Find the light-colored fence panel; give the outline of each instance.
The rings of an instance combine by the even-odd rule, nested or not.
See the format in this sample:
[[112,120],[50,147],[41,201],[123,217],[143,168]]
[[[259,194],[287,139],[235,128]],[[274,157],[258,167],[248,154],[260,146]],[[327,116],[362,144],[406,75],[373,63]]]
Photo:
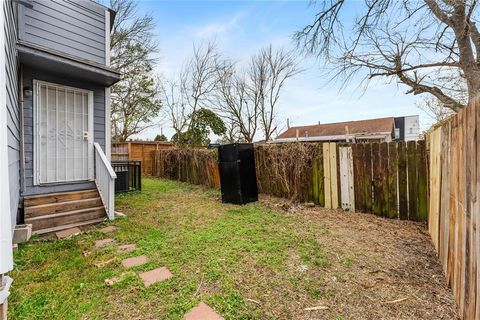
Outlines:
[[354,185],[353,163],[352,152],[352,147],[340,147],[339,150],[340,175],[341,195],[341,205],[342,209],[351,211],[355,211]]
[[159,150],[170,149],[174,148],[174,144],[169,142],[151,141],[129,141],[127,142],[118,142],[112,144],[112,160],[126,161],[129,160],[141,161],[142,174],[152,175],[152,168],[153,164],[152,159],[152,153]]
[[325,208],[339,208],[338,176],[337,165],[337,147],[336,143],[323,143],[323,159],[324,169],[325,203]]
[[480,149],[478,145],[480,141],[480,100],[478,99],[433,130],[428,134],[430,166],[430,173],[429,186],[431,195],[429,213],[429,231],[436,248],[447,279],[453,291],[460,313],[465,320],[480,319],[480,209]]
[[429,169],[430,173],[429,178],[430,189],[429,214],[428,225],[432,240],[436,250],[438,250],[439,242],[439,225],[440,221],[439,217],[439,213],[441,194],[441,150],[442,128],[438,128],[430,134],[430,141]]

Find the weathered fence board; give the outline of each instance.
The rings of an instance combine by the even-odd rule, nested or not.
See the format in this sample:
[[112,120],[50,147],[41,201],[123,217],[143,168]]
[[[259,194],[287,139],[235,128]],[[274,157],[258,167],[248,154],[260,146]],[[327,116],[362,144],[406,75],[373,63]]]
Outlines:
[[352,150],[354,175],[355,203],[357,211],[370,212],[380,216],[405,220],[426,221],[428,204],[424,202],[428,200],[427,187],[427,178],[428,174],[426,167],[425,145],[423,141],[415,142],[408,142],[409,148],[405,142],[376,143],[360,145],[353,145]]
[[428,221],[428,181],[427,177],[428,159],[426,150],[425,141],[418,141],[417,144],[416,154],[417,160],[417,172],[416,176],[417,180],[417,190],[418,192],[417,203],[418,221]]
[[389,195],[388,200],[389,198],[388,205],[389,209],[388,210],[387,217],[392,218],[398,218],[398,187],[397,189],[398,181],[398,164],[397,143],[388,143],[389,150],[388,177],[387,182],[388,180],[388,189]]
[[416,147],[417,145],[415,141],[408,141],[407,144],[407,168],[408,190],[408,194],[409,204],[408,202],[409,210],[409,220],[418,220],[417,203],[417,196],[418,192],[417,183],[417,160]]
[[[431,195],[430,196],[430,210],[434,212],[438,211],[440,207],[441,192],[441,152],[442,128],[437,128],[430,136],[430,174],[429,179]],[[437,251],[439,248],[439,227],[440,223],[438,215],[432,214],[429,217],[428,223],[429,231],[431,235],[433,243]]]
[[339,150],[340,175],[341,195],[341,205],[342,209],[346,210],[355,211],[354,185],[353,167],[352,148],[350,147],[340,147]]
[[407,159],[407,150],[405,142],[399,142],[397,150],[398,156],[398,183],[399,205],[399,218],[402,220],[406,220],[409,218],[408,211],[409,211],[408,204],[408,182]]
[[[364,177],[365,178],[364,182],[364,193],[366,209],[365,212],[368,213],[373,213],[373,198],[372,187],[373,175],[372,152],[372,145],[367,143],[364,147]],[[355,177],[355,171],[354,174]]]
[[[480,319],[480,235],[479,231],[480,217],[480,175],[479,171],[480,154],[478,144],[480,140],[480,101],[478,99],[433,130],[428,134],[430,166],[430,177],[429,181],[430,195],[429,220],[429,231],[441,262],[447,279],[453,291],[461,316],[467,320]],[[422,208],[422,198],[418,198],[420,209]]]

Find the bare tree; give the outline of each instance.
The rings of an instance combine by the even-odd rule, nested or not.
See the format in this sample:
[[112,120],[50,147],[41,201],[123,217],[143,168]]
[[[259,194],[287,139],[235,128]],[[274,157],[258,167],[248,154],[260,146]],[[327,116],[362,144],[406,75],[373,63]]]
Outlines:
[[175,130],[175,134],[178,136],[181,132],[185,131],[188,126],[189,115],[190,113],[189,108],[184,100],[184,96],[180,90],[180,87],[177,83],[166,80],[162,81],[161,90],[161,95],[162,103],[165,107],[166,116],[170,119],[171,127]]
[[137,11],[137,4],[131,0],[111,0],[111,6],[116,12],[116,18],[112,29],[111,44],[111,66],[121,73],[121,80],[111,87],[111,105],[112,139],[119,141],[125,141],[133,135],[140,133],[146,129],[155,125],[154,120],[161,108],[161,103],[158,98],[159,84],[152,71],[155,61],[152,54],[156,52],[157,44],[153,39],[154,20],[150,15],[139,15]]
[[[189,107],[189,114],[193,114],[200,108],[210,108],[212,94],[217,87],[218,79],[218,72],[220,56],[215,42],[208,42],[208,43],[197,45],[194,44],[193,51],[193,56],[189,59],[180,76],[181,92],[185,101]],[[187,127],[190,128],[190,121]]]
[[173,82],[165,81],[162,90],[162,99],[167,108],[172,127],[176,132],[173,138],[174,141],[180,144],[187,144],[191,142],[199,143],[199,141],[206,141],[205,137],[208,133],[210,128],[213,132],[219,132],[224,133],[225,127],[223,123],[212,110],[214,93],[217,87],[218,81],[218,71],[221,63],[221,57],[214,41],[202,44],[193,46],[193,55],[189,59],[180,73],[177,80]]
[[260,50],[260,52],[252,57],[249,69],[249,77],[250,79],[248,91],[255,107],[258,108],[259,120],[265,141],[270,141],[277,128],[277,104],[286,81],[300,72],[297,63],[293,54],[283,49],[274,50],[271,45]]
[[252,57],[246,70],[239,70],[237,64],[223,60],[218,65],[218,76],[216,93],[214,103],[216,111],[227,120],[227,126],[233,132],[238,131],[243,141],[252,142],[259,131],[261,131],[265,140],[269,141],[277,130],[277,111],[280,95],[287,80],[297,74],[299,70],[293,54],[283,49],[275,50],[271,45],[262,49]]
[[[352,22],[351,16],[344,14],[349,4],[344,0],[327,0],[321,2],[313,22],[297,32],[294,37],[299,47],[307,53],[316,55],[325,62],[334,66],[331,70],[333,77],[342,81],[344,85],[358,75],[365,80],[381,77],[397,81],[409,87],[407,93],[418,94],[428,93],[440,101],[442,105],[456,111],[465,106],[465,102],[457,99],[454,94],[455,88],[442,81],[445,75],[457,69],[468,92],[468,102],[478,95],[480,88],[480,64],[478,64],[480,51],[480,34],[476,26],[478,19],[477,0],[456,0],[452,1],[432,0],[415,1],[403,0],[364,0],[356,9],[360,12]],[[347,28],[343,28],[343,23],[349,24]]]
[[445,108],[440,101],[433,96],[425,96],[421,101],[416,103],[417,107],[422,110],[430,117],[437,122],[443,121],[445,119],[454,114],[454,111],[448,108]]
[[226,120],[227,132],[229,135],[226,139],[233,142],[241,139],[247,142],[253,142],[258,127],[259,107],[251,98],[246,78],[242,71],[239,72],[235,63],[231,63],[225,62],[222,67],[218,69],[218,81],[215,102],[215,110]]

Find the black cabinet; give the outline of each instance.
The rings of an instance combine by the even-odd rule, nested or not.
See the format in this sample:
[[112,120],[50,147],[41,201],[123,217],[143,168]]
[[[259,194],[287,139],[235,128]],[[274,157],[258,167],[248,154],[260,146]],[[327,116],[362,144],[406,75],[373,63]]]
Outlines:
[[222,145],[218,147],[218,158],[221,184],[222,202],[227,203],[240,204],[244,204],[258,200],[258,194],[256,178],[255,163],[253,144],[247,143],[237,143],[235,144]]

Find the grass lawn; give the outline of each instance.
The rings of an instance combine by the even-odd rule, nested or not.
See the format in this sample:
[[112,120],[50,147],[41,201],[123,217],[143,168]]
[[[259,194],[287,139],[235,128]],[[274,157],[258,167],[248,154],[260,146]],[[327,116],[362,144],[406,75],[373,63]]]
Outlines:
[[[97,230],[104,225],[88,228],[84,234],[68,239],[37,238],[19,247],[15,254],[15,270],[10,274],[14,279],[9,305],[10,319],[179,319],[202,300],[226,319],[453,319],[457,317],[453,300],[423,226],[416,223],[383,219],[368,215],[294,205],[280,199],[264,198],[259,202],[243,206],[221,204],[218,191],[165,180],[143,179],[143,191],[116,196],[116,207],[128,216],[111,222],[120,229],[112,234],[104,235]],[[175,277],[146,288],[137,273],[166,265]],[[116,245],[100,250],[93,250],[94,241],[113,236],[119,244],[136,243],[138,250],[121,254],[116,252]],[[123,258],[147,254],[150,260],[146,264],[126,270],[120,263]],[[122,276],[124,280],[110,287],[105,284],[104,279]],[[304,310],[321,305],[325,310]],[[105,266],[95,267],[97,262],[106,262]]]

